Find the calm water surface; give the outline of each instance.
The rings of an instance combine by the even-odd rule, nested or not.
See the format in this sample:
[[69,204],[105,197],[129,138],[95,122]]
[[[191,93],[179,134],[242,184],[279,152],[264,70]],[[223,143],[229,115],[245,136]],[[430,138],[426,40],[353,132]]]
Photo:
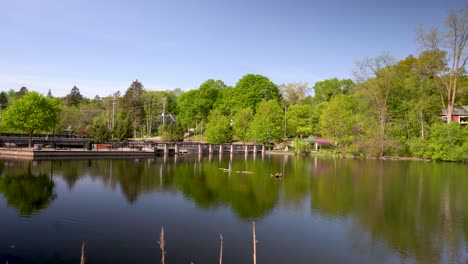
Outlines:
[[[468,263],[468,164],[336,159],[286,156],[245,157],[239,156],[219,158],[182,156],[152,159],[47,161],[0,161],[0,263],[79,263],[81,242],[86,242],[86,263],[159,263],[161,256],[158,243],[160,228],[164,226],[166,242],[167,263],[217,263],[219,252],[219,233],[224,237],[224,263],[252,263],[252,220],[256,221],[257,237],[257,263]],[[278,180],[269,175],[281,172],[285,176]],[[251,170],[252,174],[237,173]],[[231,169],[227,173],[219,168]]]

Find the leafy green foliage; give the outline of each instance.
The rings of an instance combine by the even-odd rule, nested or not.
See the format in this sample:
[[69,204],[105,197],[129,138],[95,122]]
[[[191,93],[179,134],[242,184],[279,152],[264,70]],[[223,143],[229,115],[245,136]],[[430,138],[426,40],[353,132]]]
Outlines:
[[353,81],[349,79],[344,79],[340,80],[337,78],[328,79],[323,81],[316,82],[313,88],[314,90],[315,98],[319,103],[324,101],[329,102],[333,96],[340,94],[347,94],[354,85]]
[[321,115],[320,122],[320,127],[322,135],[336,142],[341,146],[344,152],[348,145],[352,143],[352,138],[354,131],[354,126],[356,125],[356,121],[354,109],[355,104],[350,96],[343,95],[338,95],[333,97],[330,102],[327,106],[323,111]]
[[184,137],[185,130],[183,126],[179,123],[174,123],[172,122],[168,125],[161,125],[158,130],[162,140],[164,141],[171,142],[175,142],[182,141]]
[[308,105],[301,105],[293,105],[289,107],[285,115],[287,132],[288,136],[299,136],[301,137],[310,135],[312,132],[312,106]]
[[111,138],[111,132],[108,127],[106,121],[102,116],[94,117],[93,124],[90,128],[90,135],[94,141],[99,142],[103,142]]
[[261,75],[247,74],[242,77],[237,83],[235,87],[235,98],[238,104],[238,109],[241,109],[249,107],[252,109],[257,109],[260,103],[263,101],[273,100],[280,103],[281,95],[278,87],[266,77]]
[[261,102],[255,115],[251,125],[251,134],[253,138],[257,141],[263,142],[276,141],[280,139],[282,134],[283,112],[278,102],[274,100],[268,100],[270,101]]
[[47,98],[35,92],[27,92],[24,96],[17,100],[2,113],[2,122],[6,127],[26,132],[29,136],[29,145],[31,148],[32,142],[32,134],[36,131],[46,131],[53,128],[57,124],[59,109],[57,100]]
[[144,87],[142,83],[137,80],[132,83],[126,91],[122,99],[123,107],[132,122],[133,136],[136,137],[137,135],[137,131],[142,121],[144,116],[143,105],[143,97]]
[[248,140],[250,126],[253,120],[253,113],[252,109],[248,108],[245,108],[241,110],[234,116],[233,121],[233,127],[234,133],[239,139],[239,140],[244,142]]
[[432,126],[430,135],[429,140],[429,146],[430,152],[425,154],[429,157],[434,160],[453,161],[459,161],[468,158],[468,129],[465,127],[463,127],[459,124],[453,122],[449,124],[444,124],[436,123]]
[[126,116],[123,112],[119,112],[115,120],[115,123],[113,131],[112,131],[114,139],[121,141],[131,137],[132,136],[131,123],[127,115]]
[[27,93],[30,91],[26,88],[28,87],[21,87],[19,91],[15,93],[15,99],[18,99],[22,97]]
[[1,93],[0,91],[0,111],[8,107],[9,104],[8,100],[8,96],[6,92],[2,91]]
[[186,125],[193,125],[197,122],[203,121],[207,121],[208,116],[211,110],[213,110],[218,101],[221,97],[222,92],[226,85],[222,81],[218,80],[213,80],[211,79],[206,81],[196,90],[191,90],[180,95],[178,102],[179,121]]
[[208,143],[213,143],[217,144],[222,143],[227,143],[232,141],[232,128],[230,122],[231,122],[229,118],[225,116],[223,116],[220,112],[215,110],[211,112],[208,118],[208,122],[205,133],[206,141]]
[[79,105],[83,99],[83,97],[80,92],[78,87],[74,86],[71,90],[69,94],[64,98],[66,103],[66,105],[71,106],[75,106],[75,107]]

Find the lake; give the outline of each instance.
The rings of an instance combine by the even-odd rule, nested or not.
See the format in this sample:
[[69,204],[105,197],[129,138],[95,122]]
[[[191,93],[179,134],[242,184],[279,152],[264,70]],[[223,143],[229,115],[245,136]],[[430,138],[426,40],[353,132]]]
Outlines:
[[[85,242],[86,263],[160,263],[161,255],[159,242],[162,226],[165,234],[166,263],[218,263],[221,233],[223,237],[223,263],[252,263],[252,221],[256,221],[257,263],[468,263],[468,164],[404,161],[361,160],[287,156],[235,156],[231,159],[228,155],[223,157],[196,156],[160,157],[152,159],[24,161],[6,160],[0,162],[0,264],[33,263],[80,263],[81,244]],[[281,174],[279,179],[270,175]]]

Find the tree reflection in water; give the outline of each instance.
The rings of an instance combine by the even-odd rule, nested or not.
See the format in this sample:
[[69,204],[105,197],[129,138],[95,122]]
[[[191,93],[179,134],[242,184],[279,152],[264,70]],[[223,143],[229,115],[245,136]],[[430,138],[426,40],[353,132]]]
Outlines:
[[23,173],[25,174],[13,175],[5,175],[0,178],[0,191],[6,199],[8,206],[12,206],[16,208],[23,217],[29,217],[34,214],[45,208],[56,198],[56,194],[54,192],[54,182],[48,175],[44,174],[34,175],[30,173]]
[[[145,193],[163,192],[180,193],[188,200],[194,202],[199,208],[215,210],[219,207],[228,207],[240,220],[265,219],[276,208],[286,207],[304,211],[304,205],[310,201],[312,215],[333,219],[349,219],[354,224],[350,229],[351,241],[358,241],[356,237],[366,233],[370,235],[372,245],[385,244],[399,254],[403,261],[409,259],[418,263],[461,262],[463,252],[468,240],[468,170],[464,164],[438,163],[426,163],[410,161],[341,160],[300,157],[268,157],[264,160],[236,157],[232,160],[227,159],[194,158],[172,157],[153,159],[74,161],[41,162],[34,170],[40,173],[37,177],[25,172],[28,168],[23,161],[9,167],[1,165],[4,176],[0,178],[0,190],[7,199],[8,204],[16,207],[24,215],[31,214],[47,206],[54,198],[54,184],[45,174],[53,168],[55,177],[63,178],[71,189],[84,177],[88,177],[107,186],[112,190],[120,190],[129,203],[135,203]],[[284,177],[278,180],[269,176],[280,172]],[[250,171],[254,174],[241,174],[236,171]]]

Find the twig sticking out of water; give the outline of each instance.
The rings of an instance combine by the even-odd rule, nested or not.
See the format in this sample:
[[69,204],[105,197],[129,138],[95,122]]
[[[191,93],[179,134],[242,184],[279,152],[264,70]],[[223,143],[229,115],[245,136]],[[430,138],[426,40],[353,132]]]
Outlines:
[[255,227],[255,223],[253,220],[253,232],[252,230],[253,238],[253,264],[256,264],[256,244],[258,241],[256,239],[256,232]]
[[85,249],[84,251],[85,247],[85,242],[82,243],[81,254],[81,259],[80,264],[85,264]]
[[165,245],[164,230],[163,226],[162,226],[160,234],[160,239],[158,243],[160,244],[161,254],[161,264],[165,264]]
[[219,264],[222,264],[223,252],[223,238],[222,234],[218,234],[220,235],[220,251],[219,260]]

